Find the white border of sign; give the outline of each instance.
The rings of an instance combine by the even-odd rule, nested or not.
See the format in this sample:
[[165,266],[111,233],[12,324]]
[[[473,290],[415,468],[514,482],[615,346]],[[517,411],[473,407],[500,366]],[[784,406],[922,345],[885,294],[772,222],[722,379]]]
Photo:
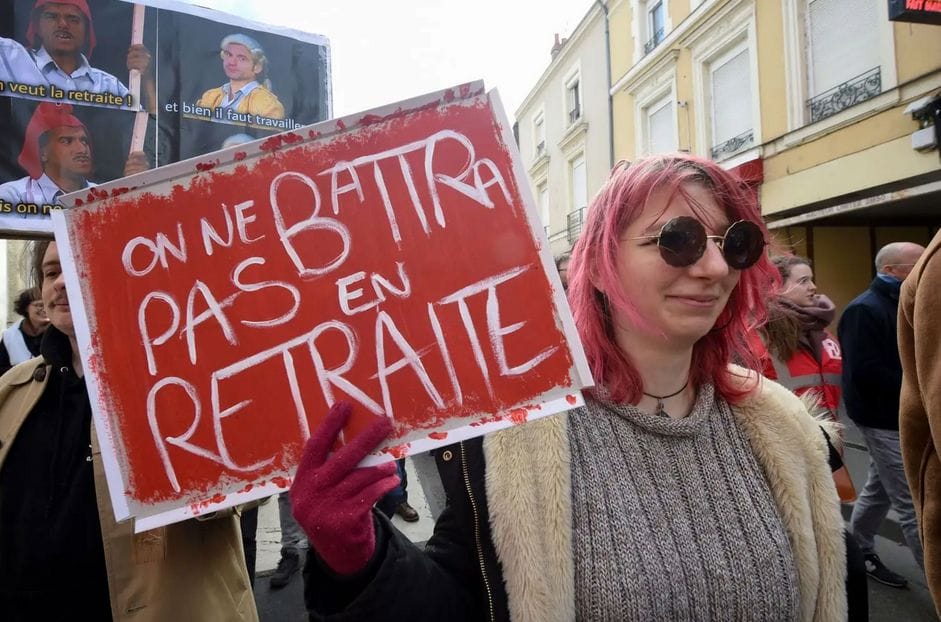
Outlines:
[[[446,101],[456,104],[486,97],[501,129],[501,139],[510,154],[515,180],[522,181],[520,193],[531,232],[539,246],[543,269],[549,277],[562,330],[569,343],[577,385],[586,388],[594,383],[550,252],[545,230],[541,225],[535,199],[528,185],[510,123],[495,89],[485,94],[483,82],[477,81],[363,112],[297,129],[294,133],[305,136],[314,131],[317,137],[284,147],[288,149],[307,143],[328,140],[335,135],[356,129],[364,117],[381,117]],[[97,398],[101,393],[101,381],[96,374],[97,366],[92,353],[92,337],[84,303],[79,294],[81,285],[68,235],[67,210],[55,210],[52,219],[67,289],[73,293],[70,300],[77,341],[86,373],[86,378],[116,520],[121,521],[132,518],[125,491],[126,484],[118,460],[119,447],[113,436],[109,418]],[[112,188],[131,186],[130,194],[152,185],[193,180],[197,163],[241,164],[269,154],[259,147],[269,138],[265,138],[104,184],[97,188],[108,196]],[[135,518],[135,531],[139,532],[253,501],[286,490],[272,482],[279,474],[269,474],[264,484],[253,486],[249,491],[229,493],[223,502],[200,501],[160,513]],[[446,441],[425,437],[406,442],[411,455],[513,426],[514,422],[507,417],[498,420],[465,425],[448,430]],[[527,409],[527,419],[535,419],[565,411],[585,404],[579,390],[552,389],[531,401],[539,406]],[[88,191],[82,191],[63,196],[63,206],[74,207],[77,199],[84,201],[84,205],[94,205],[97,200],[87,201]],[[387,453],[369,455],[362,464],[366,466],[388,462],[394,458]],[[289,482],[293,474],[280,474]],[[246,155],[236,161],[236,151]],[[447,101],[446,93],[454,98]]]

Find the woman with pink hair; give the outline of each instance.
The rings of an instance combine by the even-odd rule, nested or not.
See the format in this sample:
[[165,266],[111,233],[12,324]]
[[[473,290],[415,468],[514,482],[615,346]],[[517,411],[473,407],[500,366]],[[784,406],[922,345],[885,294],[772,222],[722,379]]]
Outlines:
[[650,157],[616,169],[590,205],[586,226],[571,255],[568,296],[596,384],[583,407],[440,450],[437,459],[449,503],[423,551],[412,544],[371,506],[395,481],[393,465],[357,469],[356,464],[392,430],[384,417],[338,451],[329,453],[351,410],[347,403],[337,403],[308,443],[291,492],[296,517],[310,537],[311,551],[306,568],[306,601],[311,620],[718,620],[845,620],[843,524],[828,464],[828,446],[819,426],[798,398],[780,386],[732,364],[733,359],[754,363],[746,337],[765,314],[765,301],[777,277],[764,252],[767,232],[752,194],[737,178],[712,162],[681,154]]

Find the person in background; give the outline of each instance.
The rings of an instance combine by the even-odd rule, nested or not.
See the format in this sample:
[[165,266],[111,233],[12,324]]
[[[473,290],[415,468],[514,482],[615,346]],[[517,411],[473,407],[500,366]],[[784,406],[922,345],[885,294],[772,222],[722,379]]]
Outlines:
[[396,460],[396,469],[399,480],[398,484],[395,488],[380,499],[376,507],[390,519],[396,513],[404,520],[408,522],[417,522],[420,518],[418,511],[413,508],[408,502],[407,483],[408,483],[405,462],[405,458]]
[[41,342],[41,355],[0,376],[0,608],[5,622],[75,619],[124,622],[160,622],[172,620],[258,621],[258,616],[248,579],[236,517],[231,510],[135,534],[133,521],[115,522],[97,438],[92,421],[91,406],[56,243],[45,239],[34,246],[31,266],[50,322]]
[[875,260],[877,275],[868,288],[845,308],[838,325],[838,335],[843,353],[842,389],[847,413],[861,432],[869,451],[870,463],[867,481],[857,499],[850,521],[850,527],[864,555],[868,576],[891,587],[905,587],[908,580],[885,566],[875,552],[874,537],[891,507],[895,509],[905,541],[918,564],[924,568],[923,557],[914,507],[902,460],[899,433],[899,399],[902,377],[897,338],[897,319],[900,287],[925,249],[921,245],[901,242],[888,244],[878,251]]
[[731,363],[735,356],[757,365],[746,338],[755,318],[761,322],[775,271],[765,254],[767,232],[756,204],[737,177],[710,161],[683,154],[666,154],[617,167],[592,202],[586,226],[572,253],[568,297],[596,386],[587,392],[585,406],[440,449],[437,460],[449,501],[423,551],[414,546],[372,505],[398,482],[394,463],[357,469],[357,465],[393,431],[389,418],[379,417],[339,449],[331,452],[354,407],[337,401],[308,441],[291,490],[295,515],[311,540],[305,595],[310,620],[419,620],[546,622],[585,620],[649,621],[706,619],[838,621],[846,618],[844,527],[830,473],[826,438],[799,398],[779,385]]
[[28,288],[19,292],[14,303],[14,311],[22,317],[4,331],[0,344],[0,374],[5,373],[15,365],[26,361],[39,355],[39,349],[42,336],[49,324],[49,320],[45,313],[39,290],[35,288]]
[[941,316],[941,233],[938,233],[901,287],[898,330],[900,355],[903,373],[900,401],[899,428],[902,456],[915,507],[924,554],[924,567],[928,583],[936,608],[941,616],[941,462],[938,457],[941,446]]
[[569,251],[558,256],[555,261],[557,270],[564,289],[568,291],[568,268],[571,257]]
[[[835,423],[839,420],[838,413],[842,406],[841,393],[842,360],[840,347],[835,337],[826,330],[835,318],[835,306],[829,298],[818,292],[810,260],[796,255],[783,255],[770,258],[781,278],[780,291],[769,300],[768,321],[761,327],[754,346],[763,365],[761,370],[764,376],[775,380],[796,394],[812,397],[821,413]],[[868,620],[868,589],[864,558],[851,533],[845,532],[848,562],[847,596],[850,622]],[[831,469],[842,502],[849,503],[856,499],[856,491],[847,469],[837,451],[831,458]],[[832,439],[835,445],[842,447],[842,437]]]

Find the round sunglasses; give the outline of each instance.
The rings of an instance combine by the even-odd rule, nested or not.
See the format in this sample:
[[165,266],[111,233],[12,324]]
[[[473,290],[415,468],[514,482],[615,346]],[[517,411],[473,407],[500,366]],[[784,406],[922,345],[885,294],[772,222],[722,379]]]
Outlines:
[[761,256],[766,244],[761,228],[755,222],[740,220],[730,225],[723,236],[715,236],[707,235],[705,228],[697,219],[687,216],[680,216],[667,221],[662,227],[658,235],[641,236],[627,239],[656,241],[662,259],[672,267],[687,267],[696,263],[704,255],[708,240],[715,240],[730,268],[740,270],[748,268],[755,264]]

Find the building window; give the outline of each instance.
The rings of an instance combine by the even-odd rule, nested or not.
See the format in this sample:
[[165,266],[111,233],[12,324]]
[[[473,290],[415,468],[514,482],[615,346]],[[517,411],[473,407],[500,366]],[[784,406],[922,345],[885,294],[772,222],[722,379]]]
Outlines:
[[738,48],[716,59],[710,66],[712,138],[710,153],[713,159],[721,160],[753,145],[754,141],[753,104],[752,96],[750,62],[748,48]]
[[578,73],[566,82],[566,108],[568,115],[568,124],[573,124],[581,118],[581,101],[580,78]]
[[644,112],[646,147],[647,155],[676,151],[676,138],[672,99],[668,97],[649,105]]
[[571,204],[572,208],[567,218],[567,235],[569,243],[573,244],[577,238],[583,224],[587,207],[587,175],[584,154],[580,154],[570,162]]
[[644,55],[649,53],[665,38],[665,9],[663,0],[654,0],[648,5],[647,14],[647,29],[648,37],[644,47]]
[[879,8],[874,0],[809,0],[806,13],[806,39],[808,62],[808,99],[806,103],[811,124],[882,93],[882,74],[880,63]]
[[543,113],[540,112],[534,119],[533,124],[534,148],[535,158],[537,159],[547,154],[546,153],[545,118]]
[[546,181],[537,186],[537,197],[541,220],[547,234],[549,233],[550,225],[549,197],[548,190],[548,185]]
[[584,154],[580,154],[570,162],[571,174],[571,198],[572,209],[575,210],[587,207],[587,185],[586,166]]

